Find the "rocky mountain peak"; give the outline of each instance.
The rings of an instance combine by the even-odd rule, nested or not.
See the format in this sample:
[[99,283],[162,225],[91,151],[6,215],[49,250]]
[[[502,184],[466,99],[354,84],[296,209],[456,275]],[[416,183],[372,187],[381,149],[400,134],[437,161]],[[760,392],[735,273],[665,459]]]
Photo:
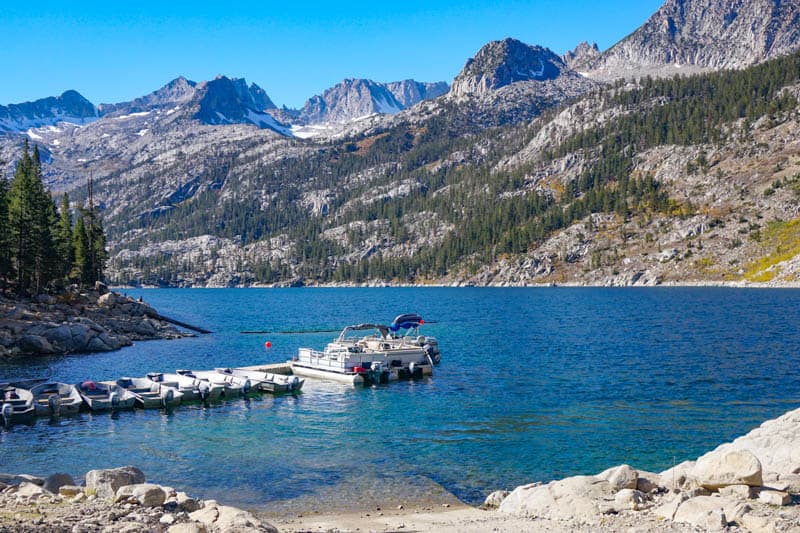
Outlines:
[[381,83],[366,79],[346,78],[340,83],[309,99],[298,115],[298,121],[302,124],[343,123],[359,118],[379,113],[386,114],[394,114],[421,101],[438,97],[448,92],[450,86],[445,82],[428,83],[409,80],[386,83]]
[[49,97],[19,104],[11,104],[7,106],[0,106],[0,132],[8,132],[23,131],[29,128],[51,125],[64,121],[82,124],[95,120],[98,116],[98,110],[92,103],[75,90],[68,90],[57,97]]
[[595,61],[600,57],[601,53],[597,44],[595,43],[590,44],[586,41],[582,41],[574,50],[565,53],[562,57],[562,59],[571,69],[580,71],[584,69]]
[[102,104],[98,107],[102,115],[118,116],[127,114],[144,112],[159,109],[170,108],[188,103],[195,95],[197,83],[187,79],[183,76],[179,76],[154,92],[131,101],[114,104]]
[[800,48],[800,0],[667,0],[663,6],[641,27],[603,54],[593,66],[592,76],[605,79],[634,75],[667,66],[678,67],[690,66],[709,69],[742,68],[765,60],[792,52]]
[[516,82],[525,81],[544,81],[556,79],[567,68],[561,58],[547,48],[529,45],[513,38],[507,38],[501,41],[494,41],[483,46],[473,58],[469,59],[454,81],[450,93],[455,98],[470,96],[481,96]]

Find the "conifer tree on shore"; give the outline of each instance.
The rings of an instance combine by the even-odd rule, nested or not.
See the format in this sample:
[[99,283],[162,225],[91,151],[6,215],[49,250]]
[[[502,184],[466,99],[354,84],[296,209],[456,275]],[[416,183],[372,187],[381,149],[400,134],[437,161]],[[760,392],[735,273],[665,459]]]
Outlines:
[[34,146],[32,153],[26,139],[21,158],[16,166],[14,177],[9,186],[4,178],[0,178],[0,278],[3,282],[2,289],[12,286],[18,295],[35,294],[68,281],[76,281],[89,285],[102,279],[106,257],[103,227],[91,200],[91,180],[89,209],[79,209],[74,225],[68,196],[64,193],[59,210],[42,181],[41,163],[38,147]]

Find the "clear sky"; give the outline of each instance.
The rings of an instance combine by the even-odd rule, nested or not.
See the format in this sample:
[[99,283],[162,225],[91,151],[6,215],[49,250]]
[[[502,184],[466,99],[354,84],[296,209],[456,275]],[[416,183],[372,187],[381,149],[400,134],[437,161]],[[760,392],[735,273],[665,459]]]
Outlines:
[[75,89],[96,104],[126,101],[153,91],[180,75],[199,82],[219,75],[242,77],[263,87],[278,106],[300,107],[307,98],[348,77],[362,77],[384,82],[411,78],[423,81],[451,80],[484,43],[509,36],[562,53],[584,40],[595,41],[605,50],[641,25],[662,4],[664,0],[451,0],[441,1],[401,0],[393,2],[237,1],[138,0],[133,2],[40,1],[31,3],[0,0],[0,104],[16,103],[59,94],[68,89]]

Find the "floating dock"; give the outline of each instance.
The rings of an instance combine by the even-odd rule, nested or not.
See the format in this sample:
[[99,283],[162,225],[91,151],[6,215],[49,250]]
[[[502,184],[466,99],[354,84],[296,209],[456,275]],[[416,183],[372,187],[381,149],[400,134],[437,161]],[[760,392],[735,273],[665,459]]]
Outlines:
[[255,365],[254,366],[238,367],[244,370],[250,370],[282,375],[292,375],[293,373],[289,361],[284,363],[278,363]]

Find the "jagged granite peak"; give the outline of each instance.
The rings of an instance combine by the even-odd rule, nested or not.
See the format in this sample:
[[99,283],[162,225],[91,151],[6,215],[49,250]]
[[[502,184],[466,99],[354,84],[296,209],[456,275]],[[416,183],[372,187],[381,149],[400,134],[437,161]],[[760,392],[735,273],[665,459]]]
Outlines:
[[195,95],[197,83],[180,76],[153,92],[128,102],[123,102],[112,104],[101,104],[97,107],[102,115],[118,116],[126,114],[146,112],[158,109],[170,108],[188,103]]
[[688,66],[705,69],[743,68],[756,63],[795,51],[800,47],[800,0],[667,0],[663,6],[642,26],[603,54],[593,66],[591,74],[598,78],[606,79],[630,76],[667,66],[675,67]]
[[265,91],[253,82],[248,86],[245,78],[232,78],[231,80],[235,87],[241,101],[248,104],[249,107],[258,111],[265,111],[277,108]]
[[507,38],[501,41],[493,41],[483,46],[474,57],[469,59],[460,73],[454,79],[450,93],[453,98],[459,98],[471,96],[481,96],[517,82],[526,81],[545,81],[557,79],[568,68],[560,57],[547,48],[529,45],[513,38]]
[[384,84],[388,90],[392,93],[396,100],[405,108],[410,107],[422,101],[436,98],[445,94],[450,90],[448,82],[418,82],[411,79],[401,81],[388,83]]
[[0,106],[0,132],[15,132],[22,131],[35,127],[54,125],[59,122],[70,122],[78,124],[84,124],[96,120],[98,116],[98,110],[92,103],[75,90],[68,90],[57,97],[49,97],[29,102]]
[[193,107],[196,111],[193,117],[202,123],[212,125],[246,123],[251,123],[261,128],[269,128],[285,135],[290,135],[288,126],[280,123],[270,114],[266,113],[266,109],[275,109],[274,105],[265,93],[257,86],[253,85],[248,87],[244,79],[233,79],[223,76],[219,76],[213,80],[199,83],[196,87],[196,94],[192,102]]
[[381,83],[366,79],[358,79],[348,78],[308,100],[298,116],[298,122],[304,124],[345,123],[363,117],[378,113],[387,114],[395,114],[423,100],[434,98],[446,93],[449,87],[446,82],[428,83],[406,80],[397,82]]
[[583,41],[573,50],[565,53],[562,57],[562,59],[567,66],[576,71],[581,71],[594,62],[600,57],[601,53],[597,44]]

